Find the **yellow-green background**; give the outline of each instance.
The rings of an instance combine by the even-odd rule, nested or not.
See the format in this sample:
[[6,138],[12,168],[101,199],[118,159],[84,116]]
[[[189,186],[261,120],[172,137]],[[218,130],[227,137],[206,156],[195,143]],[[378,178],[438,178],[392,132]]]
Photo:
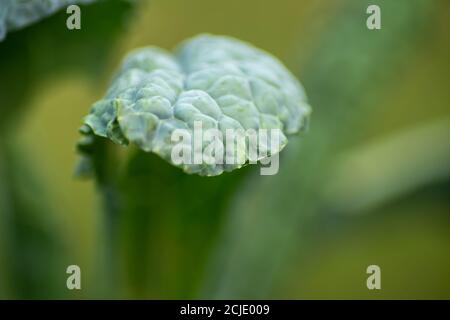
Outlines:
[[[65,30],[65,12],[60,13],[26,29],[12,33],[0,45],[0,59],[6,59],[1,50],[26,50],[25,61],[2,61],[0,72],[2,83],[13,82],[26,100],[0,100],[0,110],[9,116],[1,125],[0,147],[7,145],[12,154],[4,176],[0,203],[27,202],[26,208],[17,212],[0,205],[0,298],[269,298],[294,299],[317,298],[450,298],[450,270],[449,135],[450,7],[446,0],[388,1],[238,0],[216,1],[151,0],[123,6],[126,11],[120,30],[108,43],[102,42],[100,32],[110,28],[105,19],[115,20],[107,2],[82,7],[82,31]],[[102,259],[104,247],[104,221],[98,193],[93,182],[76,179],[72,173],[77,160],[75,147],[82,118],[93,102],[101,98],[124,54],[139,46],[154,45],[171,49],[182,40],[202,32],[230,35],[247,41],[272,53],[285,63],[304,85],[313,107],[310,131],[301,137],[292,137],[281,160],[279,176],[270,177],[258,176],[258,169],[248,169],[237,185],[224,212],[214,223],[215,228],[203,227],[199,217],[216,214],[214,210],[197,215],[195,224],[185,223],[185,217],[158,218],[156,227],[140,230],[140,245],[132,263],[127,262],[127,253],[137,240],[121,239],[118,278],[107,278],[108,266]],[[369,3],[380,4],[382,12],[382,30],[367,31],[365,10]],[[197,251],[185,252],[180,235],[185,229],[198,228],[196,232],[186,232],[192,241],[208,242],[197,270]],[[82,270],[82,291],[67,291],[65,266],[76,263]],[[369,291],[366,287],[366,267],[372,264],[380,265],[382,273],[382,291]],[[51,61],[69,41],[80,41],[77,54],[59,56],[58,73]],[[168,200],[154,188],[146,197],[153,202]],[[94,35],[86,43],[72,35],[77,32]],[[13,79],[1,68],[7,65],[14,70],[18,67]],[[15,47],[21,36],[28,37],[26,46]],[[121,236],[134,238],[132,225]],[[169,202],[189,201],[174,194]],[[31,82],[27,91],[21,92],[21,82]],[[14,188],[8,187],[6,176],[13,176]],[[379,40],[391,32],[396,33],[390,41]],[[139,266],[139,254],[146,258],[145,267]],[[156,186],[172,183],[161,179],[155,182]],[[78,66],[76,59],[90,62]],[[11,189],[19,195],[12,201]],[[89,64],[102,66],[92,71]],[[202,194],[192,193],[191,197],[201,198]],[[32,29],[40,36],[33,39]]]

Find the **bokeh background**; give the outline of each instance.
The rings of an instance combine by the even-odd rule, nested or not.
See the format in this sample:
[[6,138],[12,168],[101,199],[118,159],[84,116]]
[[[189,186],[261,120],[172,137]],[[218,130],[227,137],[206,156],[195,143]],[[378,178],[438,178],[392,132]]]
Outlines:
[[[0,298],[65,299],[102,298],[173,299],[177,298],[374,299],[450,299],[450,203],[449,199],[450,127],[450,2],[446,0],[279,0],[273,1],[149,0],[133,1],[108,0],[82,6],[82,30],[67,31],[65,10],[22,30],[9,33],[0,48]],[[235,36],[273,53],[300,79],[306,90],[313,112],[308,133],[292,138],[281,154],[280,172],[274,176],[260,176],[256,165],[214,178],[190,177],[155,156],[119,147],[114,159],[108,162],[117,192],[118,215],[108,220],[102,196],[94,181],[75,178],[74,169],[78,159],[75,149],[82,117],[86,115],[92,103],[101,98],[123,56],[134,47],[153,45],[171,49],[182,40],[202,32]],[[74,263],[82,267],[82,291],[69,291],[66,287],[66,267]],[[382,289],[369,291],[366,286],[366,267],[373,264],[381,266]],[[366,28],[368,4],[379,4],[382,16],[382,30],[371,31]]]

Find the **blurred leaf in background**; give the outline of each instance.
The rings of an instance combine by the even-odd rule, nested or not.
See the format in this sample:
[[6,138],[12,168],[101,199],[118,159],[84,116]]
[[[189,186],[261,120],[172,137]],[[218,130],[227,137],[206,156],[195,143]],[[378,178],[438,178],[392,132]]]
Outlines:
[[[314,109],[309,136],[302,144],[291,143],[280,165],[281,173],[262,182],[258,177],[242,191],[231,212],[211,275],[207,282],[204,297],[237,298],[270,297],[271,288],[285,274],[289,274],[289,282],[294,272],[284,273],[294,251],[307,261],[309,251],[304,242],[303,234],[318,220],[323,223],[322,213],[331,213],[330,221],[334,221],[335,208],[329,208],[323,197],[324,191],[333,180],[334,163],[343,149],[366,142],[364,136],[374,114],[386,106],[392,106],[383,100],[388,99],[398,82],[407,77],[410,70],[408,62],[423,54],[431,44],[429,34],[438,31],[438,23],[433,19],[444,2],[419,1],[376,1],[383,9],[383,29],[378,32],[369,31],[361,24],[365,19],[365,8],[375,1],[344,1],[336,16],[328,22],[328,28],[319,35],[315,34],[313,53],[302,68],[301,76]],[[443,152],[445,160],[438,163],[428,162],[426,166],[445,165],[450,159],[449,147],[440,143],[436,148],[427,152]],[[353,184],[352,175],[366,174],[349,169],[344,183]],[[301,291],[303,281],[309,281],[300,273],[294,277]],[[360,275],[352,270],[345,279],[360,281]],[[344,286],[335,292],[337,298],[349,287]],[[377,166],[378,175],[383,175],[385,168]],[[443,139],[447,130],[440,131],[439,139]],[[412,174],[426,169],[419,165]],[[361,264],[359,273],[364,275],[365,266]],[[321,292],[321,281],[316,288],[316,292]],[[366,290],[361,280],[360,291]],[[395,157],[395,154],[384,154],[388,157]],[[304,297],[308,297],[308,292],[302,292]],[[328,272],[334,274],[331,266]],[[286,297],[281,291],[280,297]]]
[[[55,193],[45,197],[42,193],[55,175],[60,175],[58,166],[43,174],[39,161],[24,161],[30,158],[39,159],[34,155],[46,153],[45,147],[56,136],[65,137],[64,130],[66,124],[54,113],[40,123],[31,106],[34,97],[40,97],[59,75],[69,72],[72,76],[76,74],[90,74],[84,80],[90,81],[91,85],[102,76],[109,52],[114,45],[114,40],[122,31],[131,7],[127,1],[111,0],[82,7],[83,13],[83,29],[72,33],[65,27],[67,15],[64,10],[24,29],[10,33],[0,44],[0,108],[2,115],[0,122],[0,156],[3,170],[0,178],[2,186],[2,196],[0,200],[0,229],[5,231],[1,239],[0,296],[20,298],[37,298],[60,297],[65,295],[65,268],[70,263],[69,244],[63,236],[64,232],[57,214],[59,198]],[[24,125],[36,123],[37,119],[38,125],[30,141],[30,151],[23,147]],[[67,110],[70,105],[66,95],[57,108],[69,115]],[[62,176],[71,179],[71,169],[73,165],[69,160],[64,163],[66,167]],[[8,284],[7,291],[2,284],[3,277]],[[62,126],[53,132],[49,128]],[[74,118],[70,120],[79,123],[79,118]],[[60,141],[65,147],[66,141]],[[51,157],[51,151],[46,154]],[[73,149],[67,145],[68,150]]]
[[85,4],[96,0],[21,0],[17,1],[11,0],[3,0],[0,4],[0,41],[2,41],[8,32],[14,31],[28,26],[55,13],[56,11],[74,4]]
[[124,0],[110,0],[81,6],[82,14],[82,30],[69,31],[66,27],[67,12],[62,10],[39,22],[20,30],[10,33],[6,39],[0,43],[0,68],[1,72],[0,85],[0,107],[2,111],[2,132],[10,123],[10,113],[16,117],[20,115],[19,108],[37,90],[46,85],[46,80],[55,75],[62,72],[90,72],[92,84],[96,82],[102,74],[102,70],[108,61],[107,57],[113,46],[115,38],[123,31],[123,26],[131,8],[131,4]]

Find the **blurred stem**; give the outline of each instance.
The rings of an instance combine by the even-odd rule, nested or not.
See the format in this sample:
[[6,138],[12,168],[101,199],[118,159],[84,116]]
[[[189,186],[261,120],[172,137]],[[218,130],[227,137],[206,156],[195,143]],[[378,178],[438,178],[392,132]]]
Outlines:
[[111,289],[113,290],[108,292],[114,297],[116,292],[120,286],[120,278],[118,269],[119,261],[120,261],[118,252],[119,248],[119,208],[118,193],[114,185],[107,185],[105,184],[100,186],[103,199],[104,217],[105,251],[105,257],[106,279],[108,282],[107,288]]
[[117,174],[116,157],[109,142],[100,138],[96,138],[95,145],[95,153],[92,157],[96,179],[102,198],[103,215],[104,217],[102,226],[104,231],[104,258],[105,276],[107,293],[113,298],[120,288],[119,261],[119,218],[121,205],[120,202],[120,194],[117,189]]
[[10,202],[10,191],[8,174],[7,153],[8,152],[6,144],[0,138],[0,268],[0,298],[6,298],[8,291],[8,277],[4,276],[11,273],[7,270],[8,266],[8,254],[9,252],[7,244],[10,243],[8,225],[10,221],[12,206]]

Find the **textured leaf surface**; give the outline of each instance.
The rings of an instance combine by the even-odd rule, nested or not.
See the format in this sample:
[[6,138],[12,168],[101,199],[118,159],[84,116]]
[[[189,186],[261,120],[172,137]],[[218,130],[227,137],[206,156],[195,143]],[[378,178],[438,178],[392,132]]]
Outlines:
[[[303,89],[299,83],[277,59],[265,52],[233,38],[207,35],[200,35],[183,43],[174,55],[159,48],[149,47],[136,50],[126,58],[118,74],[104,98],[93,105],[91,112],[85,119],[84,134],[106,137],[119,144],[134,143],[146,152],[154,152],[171,163],[171,151],[176,142],[172,142],[171,135],[174,129],[184,129],[193,134],[194,122],[201,121],[203,129],[215,128],[224,134],[226,129],[280,129],[281,139],[278,149],[270,149],[271,154],[278,153],[287,143],[286,135],[296,133],[305,127],[310,110]],[[185,172],[203,175],[215,175],[241,167],[243,164],[208,164],[204,163],[195,165],[184,164],[180,165]],[[248,160],[247,151],[236,147],[235,154]]]
[[16,30],[27,26],[54,13],[60,9],[68,6],[72,4],[81,4],[90,3],[96,0],[1,0],[0,5],[0,41],[4,39],[8,31]]

